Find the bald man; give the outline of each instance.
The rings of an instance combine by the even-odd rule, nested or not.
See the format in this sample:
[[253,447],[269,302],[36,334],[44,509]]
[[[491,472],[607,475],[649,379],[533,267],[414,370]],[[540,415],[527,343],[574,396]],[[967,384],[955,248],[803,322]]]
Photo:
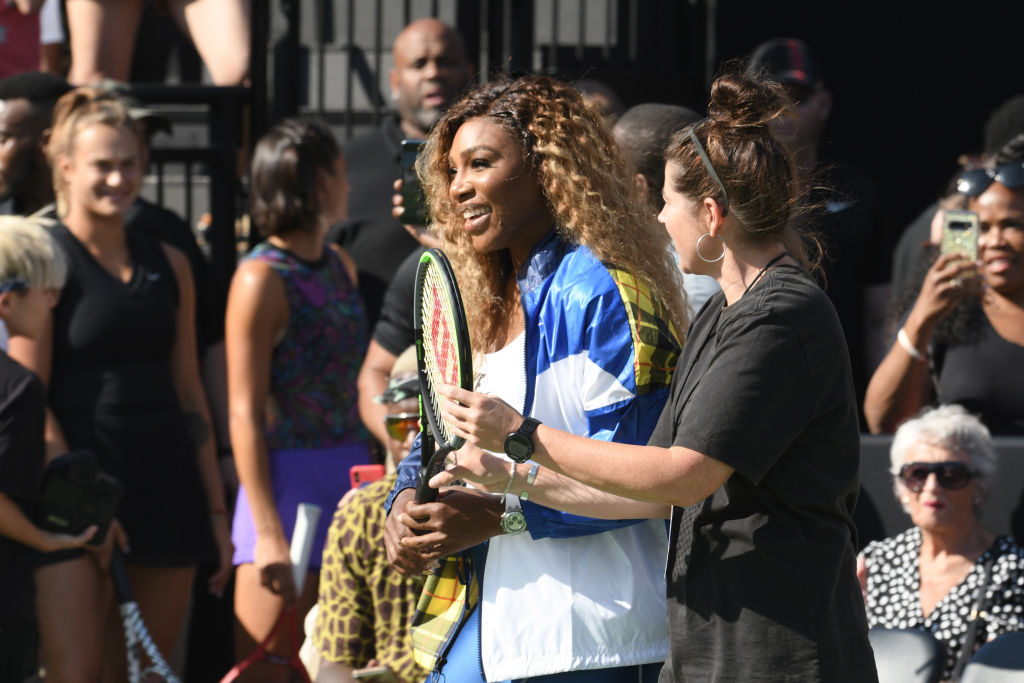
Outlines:
[[376,323],[387,287],[402,260],[419,245],[391,215],[393,182],[400,177],[401,143],[402,138],[424,139],[444,111],[464,91],[475,71],[467,61],[462,39],[452,28],[434,18],[423,18],[410,23],[398,35],[393,44],[394,65],[389,74],[390,89],[396,112],[386,117],[379,128],[349,141],[344,147],[349,185],[348,220],[332,229],[331,238],[355,258],[359,273],[359,282],[371,327]]

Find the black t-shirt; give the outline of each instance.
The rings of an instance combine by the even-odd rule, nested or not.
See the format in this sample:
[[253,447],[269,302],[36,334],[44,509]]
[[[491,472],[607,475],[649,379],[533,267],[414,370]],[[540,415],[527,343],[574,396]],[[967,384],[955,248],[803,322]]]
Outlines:
[[[34,520],[42,483],[44,464],[44,428],[46,399],[44,386],[36,375],[0,351],[0,491],[12,499],[30,520]],[[33,550],[0,534],[0,620],[7,619],[34,620],[32,565],[35,554]]]
[[421,248],[411,253],[400,265],[385,295],[379,318],[373,334],[373,339],[387,351],[397,356],[415,342],[413,328],[415,278],[420,256],[425,250]]
[[397,269],[407,255],[419,246],[418,242],[406,232],[401,223],[391,216],[393,184],[401,175],[401,145],[402,133],[396,116],[385,118],[380,128],[350,140],[344,147],[349,185],[348,220],[331,228],[329,239],[343,248],[351,255],[357,266],[360,292],[363,298],[370,327],[375,325],[382,305],[385,293]]
[[723,680],[874,681],[874,659],[868,642],[864,606],[855,572],[855,532],[851,517],[858,491],[859,431],[848,357],[837,315],[827,297],[799,268],[782,265],[771,268],[753,290],[726,308],[723,293],[716,294],[693,323],[673,380],[671,397],[649,442],[654,446],[684,446],[732,466],[736,471],[719,490],[698,505],[673,509],[667,578],[671,650],[661,682]]
[[963,406],[970,412],[977,415],[994,435],[1024,435],[1024,348],[1000,336],[992,326],[987,316],[980,314],[978,321],[979,329],[969,342],[946,346],[937,344],[931,349],[939,380],[939,403],[946,404],[955,403]]

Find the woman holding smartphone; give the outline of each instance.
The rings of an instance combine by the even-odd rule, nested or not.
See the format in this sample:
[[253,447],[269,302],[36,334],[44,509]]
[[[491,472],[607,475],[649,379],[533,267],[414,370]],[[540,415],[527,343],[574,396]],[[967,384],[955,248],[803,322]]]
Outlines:
[[978,168],[962,171],[956,187],[966,197],[968,210],[977,212],[980,226],[977,262],[966,260],[958,253],[942,253],[927,272],[918,294],[904,319],[893,345],[872,377],[865,398],[865,414],[871,431],[889,433],[930,403],[961,404],[971,413],[978,414],[994,435],[1024,434],[1024,135],[1018,135]]

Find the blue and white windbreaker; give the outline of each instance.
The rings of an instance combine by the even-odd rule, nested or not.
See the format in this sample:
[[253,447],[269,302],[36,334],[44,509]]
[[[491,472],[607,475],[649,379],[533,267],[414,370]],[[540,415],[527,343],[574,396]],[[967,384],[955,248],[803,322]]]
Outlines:
[[[485,572],[481,584],[481,657],[487,681],[500,681],[569,671],[606,668],[663,661],[668,654],[664,572],[667,543],[666,524],[661,520],[599,520],[558,511],[524,500],[528,534],[494,537],[488,544]],[[537,245],[517,276],[525,317],[526,399],[521,411],[555,428],[598,439],[635,444],[646,443],[665,404],[679,348],[675,331],[651,300],[649,289],[625,272],[599,262],[587,248],[563,242],[554,232]],[[420,459],[418,442],[409,457],[400,464],[395,492],[414,486]]]

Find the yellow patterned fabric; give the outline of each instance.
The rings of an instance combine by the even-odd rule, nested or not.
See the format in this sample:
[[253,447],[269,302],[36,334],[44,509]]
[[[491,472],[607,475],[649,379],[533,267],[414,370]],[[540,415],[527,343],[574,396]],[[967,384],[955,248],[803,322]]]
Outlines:
[[335,512],[325,544],[320,579],[318,603],[320,607],[312,638],[323,659],[358,668],[375,658],[382,665],[389,665],[402,683],[421,683],[429,672],[414,662],[409,627],[424,581],[422,576],[404,577],[391,569],[387,561],[383,538],[385,521],[384,502],[395,482],[396,475],[391,475],[355,491],[349,501]]
[[637,394],[642,395],[651,391],[668,389],[681,348],[677,332],[671,324],[666,310],[660,303],[653,300],[648,285],[637,280],[630,272],[607,265],[608,270],[616,284],[626,306],[634,348],[634,366]]
[[450,642],[455,631],[477,605],[479,601],[479,583],[471,570],[472,562],[467,554],[446,557],[439,570],[428,576],[421,595],[413,618],[412,639],[415,660],[421,666],[432,670],[443,646]]

